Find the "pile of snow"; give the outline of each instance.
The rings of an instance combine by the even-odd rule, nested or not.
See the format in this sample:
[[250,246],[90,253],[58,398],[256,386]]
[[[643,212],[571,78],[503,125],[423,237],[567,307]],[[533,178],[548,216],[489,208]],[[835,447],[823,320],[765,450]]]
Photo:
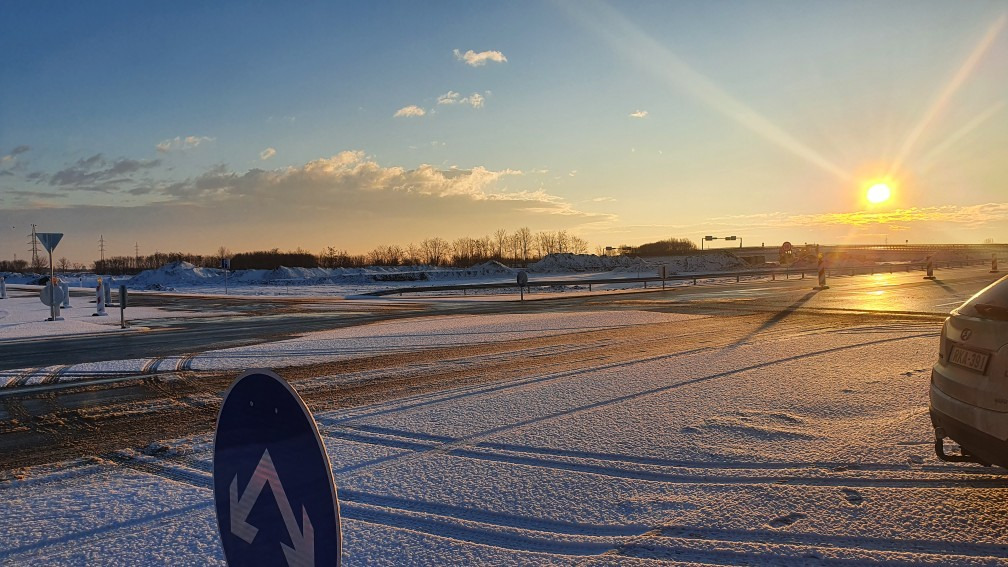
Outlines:
[[704,273],[747,269],[752,267],[729,251],[714,251],[696,255],[663,257],[650,259],[655,266],[666,266],[668,274],[687,273]]
[[640,269],[650,268],[650,264],[641,258],[625,256],[601,256],[586,254],[561,253],[548,255],[539,261],[529,265],[530,271],[544,273],[615,271],[632,271]]
[[223,271],[219,269],[197,267],[188,262],[180,261],[170,263],[156,269],[146,270],[135,276],[129,280],[130,287],[144,289],[164,289],[176,285],[198,285],[223,281],[224,277]]
[[613,271],[618,272],[651,272],[659,270],[661,266],[666,266],[667,274],[686,273],[705,273],[744,269],[750,266],[745,262],[726,250],[693,255],[644,258],[624,256],[600,256],[584,254],[552,254],[529,266],[530,271],[545,273]]
[[510,277],[515,274],[515,270],[506,266],[498,261],[490,261],[468,268],[456,268],[434,269],[423,272],[427,275],[427,279],[436,280],[451,280],[467,278],[479,278],[491,276],[506,276]]

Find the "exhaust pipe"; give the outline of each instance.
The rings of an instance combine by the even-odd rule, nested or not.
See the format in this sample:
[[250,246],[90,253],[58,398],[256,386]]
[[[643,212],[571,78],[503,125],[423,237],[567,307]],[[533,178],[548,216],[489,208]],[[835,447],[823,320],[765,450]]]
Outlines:
[[967,463],[979,464],[988,467],[992,465],[976,458],[964,452],[958,455],[954,455],[946,454],[944,448],[944,440],[947,436],[945,432],[942,428],[935,428],[935,445],[934,445],[936,456],[941,460],[946,462]]

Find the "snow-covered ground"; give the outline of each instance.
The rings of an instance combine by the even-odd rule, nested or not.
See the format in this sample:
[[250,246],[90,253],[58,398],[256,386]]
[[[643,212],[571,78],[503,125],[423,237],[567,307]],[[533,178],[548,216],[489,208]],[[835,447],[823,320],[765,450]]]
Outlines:
[[[48,383],[64,383],[106,376],[182,370],[238,371],[252,367],[285,367],[454,346],[480,344],[533,337],[575,333],[653,323],[690,320],[696,316],[635,311],[599,312],[561,314],[428,317],[309,333],[293,339],[254,345],[202,352],[194,355],[95,362],[0,371],[0,388]],[[50,328],[34,323],[42,329]]]
[[[465,564],[651,564],[645,560],[699,564],[796,565],[819,564],[1002,564],[1008,556],[1008,477],[995,470],[938,463],[933,456],[927,410],[927,383],[938,331],[929,323],[856,328],[840,332],[818,331],[739,344],[730,348],[695,350],[580,370],[529,375],[509,382],[464,387],[348,409],[316,413],[339,489],[346,565]],[[212,501],[210,436],[199,436],[85,460],[3,473],[0,564],[223,564]],[[394,351],[497,334],[572,331],[607,322],[560,316],[526,316],[513,320],[445,319],[429,323],[429,340],[417,336],[416,320],[377,325],[358,337],[357,348]],[[346,338],[336,334],[315,336],[303,344],[309,351]],[[648,315],[629,321],[622,312],[617,321],[682,325],[676,315],[662,323]]]
[[[89,300],[72,294],[70,308],[61,308],[60,313],[62,321],[46,321],[50,316],[50,308],[42,303],[36,290],[25,292],[9,290],[7,299],[0,300],[0,340],[37,338],[49,336],[62,336],[101,333],[138,331],[140,327],[121,328],[119,307],[107,307],[105,316],[94,316],[96,309],[94,298]],[[126,308],[126,320],[137,319],[153,319],[178,316],[179,313],[153,307],[133,307]],[[186,317],[203,317],[219,315],[222,311],[208,311],[196,313],[186,313]]]

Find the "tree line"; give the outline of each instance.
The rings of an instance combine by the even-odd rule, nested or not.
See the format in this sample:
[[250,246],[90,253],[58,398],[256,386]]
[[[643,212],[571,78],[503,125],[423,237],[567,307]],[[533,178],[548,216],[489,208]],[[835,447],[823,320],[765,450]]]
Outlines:
[[[429,238],[407,245],[380,245],[363,254],[353,254],[333,246],[326,246],[317,255],[301,248],[291,251],[272,250],[233,253],[225,247],[220,247],[215,254],[198,254],[179,252],[157,252],[147,255],[113,256],[95,261],[91,267],[94,272],[116,275],[135,274],[148,269],[155,269],[173,262],[187,262],[198,267],[219,268],[223,259],[230,259],[230,269],[274,269],[282,267],[360,268],[370,266],[440,266],[468,267],[489,261],[497,261],[513,267],[524,267],[552,253],[589,254],[589,245],[586,240],[563,230],[534,232],[525,226],[512,231],[501,229],[480,237],[463,236],[450,241],[439,237]],[[640,256],[680,255],[692,253],[698,249],[689,239],[672,238],[638,246],[595,247],[594,252],[601,257],[611,253]],[[0,262],[0,271],[15,272],[31,271],[39,273],[48,268],[39,261],[33,266],[24,260],[4,261]],[[67,258],[60,258],[54,265],[61,272],[78,272],[87,270],[86,265],[67,262]]]

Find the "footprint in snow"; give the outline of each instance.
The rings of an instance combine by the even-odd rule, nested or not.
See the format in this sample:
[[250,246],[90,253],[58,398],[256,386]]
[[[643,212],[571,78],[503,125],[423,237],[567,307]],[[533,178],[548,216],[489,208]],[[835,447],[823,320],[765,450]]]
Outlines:
[[798,521],[807,517],[805,514],[794,512],[775,518],[768,522],[768,526],[774,528],[782,528],[793,524]]
[[850,488],[844,488],[840,491],[844,494],[845,499],[851,504],[857,506],[861,505],[863,503],[864,499],[863,495],[858,491]]

